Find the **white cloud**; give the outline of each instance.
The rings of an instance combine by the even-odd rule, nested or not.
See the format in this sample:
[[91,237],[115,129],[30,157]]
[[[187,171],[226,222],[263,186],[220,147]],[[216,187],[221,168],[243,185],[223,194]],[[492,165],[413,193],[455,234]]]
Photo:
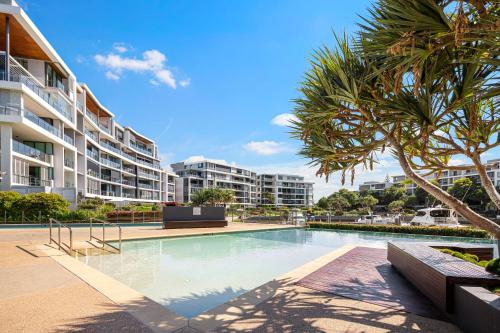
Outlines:
[[260,155],[271,155],[283,152],[288,150],[284,143],[273,141],[269,141],[265,140],[267,141],[251,141],[246,144],[245,147],[248,150],[256,153]]
[[105,75],[108,79],[116,81],[120,79],[120,76],[110,71],[106,71]]
[[128,51],[130,47],[128,46],[124,43],[118,43],[118,42],[113,44],[113,48],[116,52],[123,53],[127,52]]
[[179,81],[179,85],[182,87],[186,87],[190,85],[191,81],[191,79],[189,78],[185,79]]
[[158,157],[160,160],[160,164],[162,168],[168,171],[172,171],[172,169],[170,165],[172,162],[174,155],[174,153],[168,152],[167,153],[159,152]]
[[278,126],[289,126],[291,125],[291,121],[296,121],[297,119],[298,118],[294,115],[290,113],[283,113],[276,116],[272,119],[271,123]]
[[[150,83],[154,85],[164,84],[174,89],[177,87],[177,82],[172,71],[166,67],[167,58],[164,54],[157,50],[152,49],[143,52],[142,59],[123,56],[119,54],[111,53],[104,55],[98,54],[94,56],[96,62],[107,69],[106,75],[107,79],[118,80],[125,71],[129,71],[137,73],[148,73],[153,76],[150,80]],[[123,47],[119,49],[123,51]]]

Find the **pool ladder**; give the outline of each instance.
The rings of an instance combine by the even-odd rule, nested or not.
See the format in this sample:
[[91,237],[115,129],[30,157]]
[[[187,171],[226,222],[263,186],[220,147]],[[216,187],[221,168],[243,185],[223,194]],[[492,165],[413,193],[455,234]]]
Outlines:
[[[58,249],[60,250],[62,249],[66,251],[67,250],[63,248],[63,244],[64,245],[69,248],[70,255],[73,251],[73,235],[72,228],[67,225],[56,220],[50,217],[49,222],[49,245],[53,242],[58,245]],[[61,227],[66,228],[69,230],[69,246],[61,241]],[[53,236],[53,224],[57,224],[57,238],[56,240]]]
[[[90,241],[95,240],[101,244],[102,244],[102,248],[104,249],[105,245],[107,245],[112,248],[121,253],[122,245],[122,230],[120,226],[116,224],[110,223],[106,221],[94,218],[92,218],[91,217],[89,226],[90,230],[90,234],[89,239]],[[106,226],[110,226],[118,228],[119,236],[119,244],[117,248],[115,245],[110,244],[110,242],[106,240],[106,233],[105,235]],[[98,237],[93,235],[93,225],[95,224],[98,223],[102,224],[102,239],[98,238]]]

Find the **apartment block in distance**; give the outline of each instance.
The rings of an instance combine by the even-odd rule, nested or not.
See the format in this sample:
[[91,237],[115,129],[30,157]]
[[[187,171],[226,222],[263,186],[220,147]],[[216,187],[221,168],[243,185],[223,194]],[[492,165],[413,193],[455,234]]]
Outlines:
[[[469,178],[478,183],[479,185],[480,181],[479,176],[474,166],[465,164],[460,166],[464,168],[463,170],[443,170],[440,175],[432,174],[425,175],[424,178],[430,180],[437,180],[441,188],[447,190],[457,179],[464,178]],[[400,185],[408,178],[404,175],[392,176],[392,182],[387,179],[383,182],[370,181],[359,185],[359,190],[362,191],[370,190],[377,191],[381,191],[393,185]],[[487,160],[484,164],[488,175],[496,187],[500,187],[500,159]],[[405,186],[409,194],[414,194],[416,186],[413,182]]]
[[[308,182],[304,180],[304,177],[296,175],[276,174],[262,174],[258,176],[257,184],[258,188],[258,204],[273,204],[277,207],[282,206],[302,208],[312,207],[314,205],[313,196],[313,182]],[[271,203],[264,193],[270,193],[273,198]]]
[[173,171],[178,177],[176,183],[176,201],[182,203],[187,203],[191,201],[192,194],[201,189],[210,188],[220,188],[234,190],[235,204],[251,207],[257,205],[257,190],[256,185],[257,177],[256,173],[233,165],[229,165],[215,160],[205,159],[191,162],[182,162],[171,164]]
[[85,84],[79,84],[76,77],[25,13],[14,1],[0,0],[0,146],[1,190],[14,190],[21,193],[38,192],[58,193],[71,202],[76,202],[78,196],[84,198],[97,197],[112,201],[153,202],[174,201],[175,175],[166,173],[159,165],[157,146],[152,140],[128,127],[124,127],[115,122],[113,114],[104,107]]

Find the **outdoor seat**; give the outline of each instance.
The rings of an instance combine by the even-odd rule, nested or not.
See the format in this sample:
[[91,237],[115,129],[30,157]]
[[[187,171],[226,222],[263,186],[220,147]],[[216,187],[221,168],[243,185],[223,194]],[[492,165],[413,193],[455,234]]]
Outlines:
[[441,252],[425,244],[407,243],[398,243],[388,242],[388,260],[399,272],[427,297],[440,309],[445,312],[452,313],[453,311],[454,291],[455,285],[500,286],[500,278],[496,275],[486,272],[482,267]]

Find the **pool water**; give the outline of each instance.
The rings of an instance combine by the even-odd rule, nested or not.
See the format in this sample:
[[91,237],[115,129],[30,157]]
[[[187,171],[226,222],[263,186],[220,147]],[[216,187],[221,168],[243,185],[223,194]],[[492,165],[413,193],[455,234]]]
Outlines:
[[[221,234],[215,235],[130,241],[123,242],[122,253],[116,254],[81,257],[78,259],[136,290],[180,315],[190,318],[238,296],[329,252],[348,244],[377,247],[387,247],[387,240],[416,241],[453,241],[472,242],[477,240],[460,238],[370,233],[328,231],[324,230],[287,229],[281,230]],[[483,239],[476,242],[488,242]]]

